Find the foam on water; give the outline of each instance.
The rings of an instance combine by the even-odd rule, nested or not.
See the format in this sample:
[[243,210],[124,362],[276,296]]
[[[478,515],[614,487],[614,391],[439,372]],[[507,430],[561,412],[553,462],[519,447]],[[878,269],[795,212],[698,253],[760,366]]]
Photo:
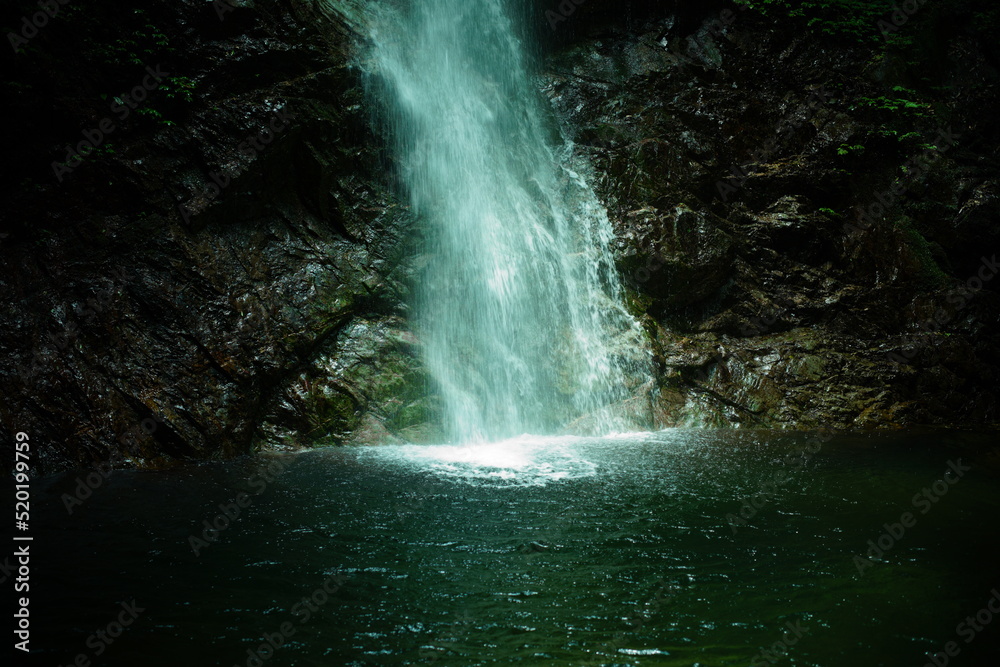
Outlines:
[[597,475],[598,465],[583,457],[580,447],[596,439],[573,436],[540,436],[524,435],[496,442],[455,445],[403,445],[374,447],[367,450],[367,455],[387,463],[425,471],[444,477],[465,481],[479,485],[492,484],[503,486],[543,486],[549,483]]

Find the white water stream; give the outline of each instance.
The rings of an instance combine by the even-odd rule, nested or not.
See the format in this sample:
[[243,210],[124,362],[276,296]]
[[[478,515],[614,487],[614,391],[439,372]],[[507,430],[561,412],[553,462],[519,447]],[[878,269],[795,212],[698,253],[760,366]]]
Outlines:
[[649,355],[639,326],[623,307],[621,287],[609,248],[612,236],[606,212],[571,161],[572,146],[553,139],[552,125],[526,68],[524,48],[514,17],[517,0],[414,0],[401,6],[380,5],[370,24],[371,52],[366,60],[378,104],[385,108],[411,205],[427,226],[426,264],[417,284],[416,328],[425,349],[425,361],[443,398],[449,439],[460,443],[494,441],[527,433],[554,433],[583,416],[588,433],[609,433],[630,427],[615,407],[648,378]]

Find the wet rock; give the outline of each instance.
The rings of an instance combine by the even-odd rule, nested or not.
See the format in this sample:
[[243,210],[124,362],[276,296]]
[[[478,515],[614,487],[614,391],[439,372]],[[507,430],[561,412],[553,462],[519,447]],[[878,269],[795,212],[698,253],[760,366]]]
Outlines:
[[[41,469],[108,461],[122,465],[166,465],[177,459],[235,456],[256,450],[348,442],[440,441],[440,408],[420,362],[419,341],[406,323],[419,228],[394,191],[395,165],[372,125],[360,75],[350,62],[362,18],[358,2],[341,3],[350,18],[303,3],[243,5],[220,21],[210,2],[153,0],[132,13],[108,3],[64,7],[66,21],[52,22],[24,55],[5,52],[3,92],[15,131],[0,169],[0,286],[8,301],[0,317],[0,441],[13,442],[13,429],[30,432]],[[800,26],[742,11],[723,31],[711,27],[726,3],[630,2],[590,0],[554,32],[539,80],[565,133],[593,166],[593,181],[614,225],[616,255],[628,289],[628,306],[644,325],[659,369],[653,385],[619,406],[640,425],[889,427],[919,424],[984,424],[997,420],[999,280],[991,274],[999,212],[996,52],[974,29],[958,35],[963,17],[927,34],[940,58],[929,68],[913,72],[903,51],[805,35]],[[109,112],[109,101],[159,64],[170,79],[67,175],[54,168]],[[246,146],[283,112],[295,115],[258,150]],[[920,114],[884,108],[899,95],[915,96]],[[949,124],[960,139],[926,153]],[[923,154],[934,162],[916,176],[907,161]],[[18,16],[36,6],[28,0],[13,8]]]
[[[220,21],[209,2],[152,2],[132,15],[110,5],[66,10],[70,29],[54,23],[33,54],[12,69],[23,142],[11,144],[18,174],[3,179],[6,202],[0,247],[0,285],[13,301],[0,317],[0,376],[9,397],[0,408],[0,438],[11,427],[31,433],[42,469],[107,460],[124,465],[161,465],[175,459],[235,456],[258,448],[344,441],[359,429],[368,409],[398,429],[416,420],[388,407],[399,398],[385,382],[356,387],[365,380],[351,366],[368,354],[393,356],[391,352],[344,334],[356,319],[382,332],[405,310],[407,249],[401,243],[412,220],[391,192],[377,136],[372,136],[359,73],[350,67],[351,27],[306,5],[241,8]],[[109,112],[107,94],[124,89],[145,71],[130,59],[157,64],[170,75],[141,108],[107,136],[107,147],[58,180],[49,165],[66,142],[77,141]],[[66,83],[51,90],[39,87],[52,67]],[[317,372],[342,355],[344,375]],[[142,31],[158,25],[168,35],[146,40]],[[112,28],[126,36],[119,41],[101,39]],[[132,55],[110,53],[116,48],[137,49]]]
[[[999,141],[977,113],[945,96],[936,102],[953,108],[949,119],[911,113],[904,128],[884,101],[905,95],[897,87],[907,65],[896,57],[894,68],[876,67],[880,48],[808,37],[747,10],[722,31],[710,29],[719,11],[663,8],[634,19],[591,24],[586,13],[570,46],[556,49],[548,59],[545,90],[581,152],[596,166],[596,185],[616,228],[618,260],[630,289],[629,304],[651,336],[659,373],[653,411],[659,425],[818,427],[888,427],[920,423],[988,423],[996,419],[997,395],[981,369],[997,369],[996,338],[986,324],[997,320],[995,282],[971,294],[961,289],[991,258],[990,239],[996,239],[996,178],[985,165]],[[984,45],[969,43],[967,53],[977,72],[992,82],[988,89],[966,89],[963,58],[938,63],[961,96],[996,105],[997,78],[982,66]],[[976,147],[942,148],[941,128],[959,119],[976,130]],[[915,177],[909,158],[932,157],[930,166]]]
[[732,271],[732,244],[728,235],[719,229],[719,223],[711,214],[699,213],[681,203],[669,209],[663,210],[648,206],[628,213],[615,229],[618,240],[617,252],[621,269],[636,291],[653,297],[652,309],[661,311],[664,307],[689,305],[707,299],[729,281]]

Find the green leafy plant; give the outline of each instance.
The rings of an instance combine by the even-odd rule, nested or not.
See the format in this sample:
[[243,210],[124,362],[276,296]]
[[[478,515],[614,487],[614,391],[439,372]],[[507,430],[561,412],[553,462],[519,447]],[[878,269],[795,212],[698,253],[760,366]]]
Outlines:
[[160,84],[160,89],[163,90],[167,98],[172,99],[181,99],[189,103],[193,101],[196,88],[196,82],[188,77],[178,76],[172,76]]
[[162,125],[167,126],[175,126],[174,122],[164,118],[161,112],[153,108],[145,107],[137,110],[138,114],[152,118]]
[[[927,124],[926,120],[934,117],[934,110],[931,104],[920,100],[917,92],[901,86],[896,86],[891,89],[892,95],[883,95],[876,97],[858,97],[849,110],[861,112],[877,123],[877,128],[871,131],[869,136],[892,140],[899,144],[909,143],[924,147],[923,134],[915,129]],[[837,154],[844,155],[843,150],[854,148],[842,145]]]
[[160,58],[163,54],[173,52],[167,35],[149,19],[146,9],[134,9],[131,17],[124,21],[120,30],[113,39],[101,39],[97,36],[91,37],[84,41],[104,60],[104,64],[116,66],[126,63],[137,65],[145,65]]
[[864,97],[858,98],[858,104],[851,108],[866,107],[880,111],[897,112],[907,114],[914,116],[926,116],[930,114],[930,104],[918,102],[900,97],[896,97],[892,98],[884,96],[880,96],[876,98]]
[[893,7],[890,0],[734,0],[738,3],[766,15],[783,15],[795,19],[804,19],[806,27],[815,32],[841,39],[845,38],[860,42],[882,39],[877,27],[878,20]]

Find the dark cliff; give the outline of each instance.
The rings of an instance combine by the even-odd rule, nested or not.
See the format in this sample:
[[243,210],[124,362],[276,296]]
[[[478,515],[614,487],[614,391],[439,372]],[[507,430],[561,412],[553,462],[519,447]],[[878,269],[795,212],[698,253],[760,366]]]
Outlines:
[[[773,6],[765,15],[744,5],[721,3],[694,18],[690,11],[661,16],[645,7],[615,21],[607,4],[584,5],[563,20],[550,16],[559,48],[550,58],[545,87],[594,169],[598,186],[616,224],[621,267],[634,289],[634,307],[653,335],[661,368],[660,420],[665,423],[887,427],[909,424],[979,425],[996,420],[997,319],[1000,134],[991,111],[998,103],[997,9],[985,3],[959,2],[920,6],[911,15],[874,12],[875,3],[802,3],[803,19]],[[808,12],[817,5],[845,8]]]
[[[262,447],[334,442],[434,439],[436,410],[406,318],[410,271],[419,261],[416,224],[395,193],[392,165],[351,53],[358,39],[346,21],[310,2],[151,2],[136,6],[77,0],[3,54],[6,124],[12,134],[3,165],[4,208],[0,216],[0,279],[7,303],[0,320],[1,439],[11,444],[15,430],[31,432],[48,468],[106,460],[125,465],[158,465],[175,459],[232,456]],[[995,420],[998,302],[994,277],[998,214],[997,47],[978,4],[962,2],[923,8],[885,40],[873,25],[845,28],[830,17],[818,22],[726,4],[614,4],[591,0],[568,12],[541,4],[533,15],[546,44],[540,83],[564,129],[593,164],[593,178],[615,226],[620,267],[630,287],[630,305],[650,333],[660,372],[651,428],[680,424],[865,427],[986,424]],[[2,26],[17,35],[38,5],[22,2],[4,10]],[[97,148],[78,159],[72,154],[84,140]]]
[[[5,161],[1,274],[7,302],[2,321],[3,440],[11,430],[28,431],[52,463],[106,459],[135,464],[243,453],[288,431],[302,442],[354,429],[368,396],[408,372],[404,362],[394,364],[392,379],[371,376],[388,369],[374,362],[408,345],[405,336],[394,334],[404,287],[396,278],[408,217],[389,195],[379,141],[372,135],[359,72],[350,67],[348,53],[354,38],[346,25],[307,3],[273,2],[247,8],[200,2],[156,2],[137,7],[84,1],[69,5],[16,56],[4,55],[14,75],[3,83],[19,134]],[[89,136],[99,145],[93,153],[62,167],[68,149]],[[330,371],[330,358],[351,335],[363,340]],[[156,85],[141,102],[121,100],[144,82]],[[108,117],[115,126],[101,138],[95,132]],[[148,78],[147,66],[163,73],[161,82]]]

